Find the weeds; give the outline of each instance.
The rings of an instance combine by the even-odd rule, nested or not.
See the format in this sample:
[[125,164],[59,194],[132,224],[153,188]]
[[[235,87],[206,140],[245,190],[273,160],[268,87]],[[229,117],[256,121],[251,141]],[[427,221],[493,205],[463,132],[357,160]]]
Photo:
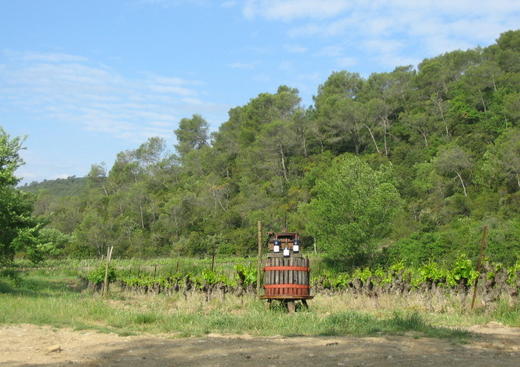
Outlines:
[[[468,300],[458,295],[450,295],[442,292],[430,293],[411,292],[405,296],[396,294],[366,295],[346,292],[333,294],[318,294],[311,302],[309,311],[301,309],[293,315],[288,315],[282,307],[276,306],[271,310],[266,309],[265,304],[252,294],[246,293],[240,297],[230,294],[220,297],[216,294],[208,299],[204,293],[196,291],[166,295],[142,295],[126,292],[114,292],[105,300],[97,294],[80,289],[77,278],[59,270],[54,272],[38,269],[23,273],[19,270],[2,274],[0,278],[0,323],[27,323],[115,332],[124,335],[143,333],[166,333],[173,336],[203,335],[209,333],[223,333],[261,335],[307,336],[320,335],[401,335],[411,333],[415,336],[423,336],[463,340],[470,337],[469,333],[455,328],[496,321],[513,326],[520,326],[520,306],[515,298],[505,297],[491,307],[480,307],[473,311],[468,310]],[[219,272],[206,271],[204,277],[207,282],[217,282]],[[432,274],[431,268],[425,274]]]

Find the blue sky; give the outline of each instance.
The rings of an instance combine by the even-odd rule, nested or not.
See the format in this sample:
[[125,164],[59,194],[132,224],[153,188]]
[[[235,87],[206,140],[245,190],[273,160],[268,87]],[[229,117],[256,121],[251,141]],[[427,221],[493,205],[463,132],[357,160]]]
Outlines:
[[391,71],[397,65],[415,65],[423,59],[448,51],[490,45],[503,31],[520,28],[520,0],[514,0],[386,0],[249,0],[241,1],[219,0],[0,0],[0,125],[12,136],[28,135],[23,154],[26,164],[17,171],[25,182],[86,174],[92,163],[106,162],[109,168],[118,152],[135,148],[152,135],[166,138],[171,148],[175,142],[173,132],[181,118],[197,113],[203,115],[215,130],[226,119],[229,108],[243,104],[261,92],[274,92],[279,85],[285,84],[299,89],[305,105],[309,105],[318,86],[334,71],[346,69],[367,76],[373,72]]

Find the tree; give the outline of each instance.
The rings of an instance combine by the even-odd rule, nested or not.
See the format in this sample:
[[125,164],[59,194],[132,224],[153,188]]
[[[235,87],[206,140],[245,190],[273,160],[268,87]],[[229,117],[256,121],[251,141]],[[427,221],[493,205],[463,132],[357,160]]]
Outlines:
[[504,101],[504,113],[507,118],[512,122],[513,126],[520,126],[520,93],[513,93],[505,96]]
[[315,128],[318,136],[322,137],[319,142],[326,145],[331,149],[339,153],[350,152],[360,153],[365,142],[361,134],[363,127],[364,111],[358,100],[359,95],[362,89],[364,81],[357,73],[351,73],[344,71],[332,73],[325,83],[319,86],[318,95],[314,98],[316,107],[315,118],[318,124]]
[[[465,51],[454,51],[423,61],[417,69],[406,66],[384,73],[374,73],[366,78],[346,71],[333,72],[317,91],[313,106],[303,109],[296,89],[281,85],[274,93],[261,93],[243,105],[232,108],[227,121],[209,139],[207,123],[198,114],[182,120],[177,130],[177,153],[167,154],[162,139],[152,138],[136,149],[121,152],[107,174],[103,166],[95,166],[80,187],[53,181],[37,184],[39,199],[35,214],[48,216],[52,227],[73,235],[73,243],[86,253],[102,254],[107,245],[118,245],[117,253],[124,256],[178,254],[206,254],[214,239],[221,238],[226,252],[244,254],[254,246],[256,221],[261,219],[268,230],[307,230],[318,237],[320,246],[339,259],[366,259],[377,245],[404,241],[406,250],[432,243],[440,244],[432,256],[446,256],[448,247],[466,249],[462,234],[445,241],[449,228],[459,218],[470,219],[472,228],[479,228],[484,220],[511,221],[511,228],[518,225],[520,216],[520,137],[517,131],[520,121],[520,30],[503,34],[494,46]],[[392,233],[387,226],[393,221],[390,214],[382,224],[364,211],[386,212],[387,208],[376,200],[384,184],[397,188],[406,205],[402,215],[395,218]],[[373,169],[364,171],[355,164],[344,173],[345,152],[354,153]],[[510,245],[518,236],[508,229],[496,244],[496,248],[515,249]],[[25,244],[38,237],[35,231],[25,231]],[[394,175],[390,178],[386,168],[390,163]],[[328,201],[331,207],[320,212]],[[37,192],[35,185],[26,191]]]
[[515,191],[520,190],[520,129],[508,129],[496,140],[495,144],[488,149],[480,163],[479,176],[479,183],[484,186],[495,188],[501,183],[514,182]]
[[501,167],[507,175],[517,182],[517,189],[520,190],[520,129],[516,129],[510,131],[501,138],[498,142],[498,156],[501,163]]
[[303,207],[308,217],[308,230],[321,244],[329,259],[340,264],[360,265],[372,255],[378,240],[382,239],[388,234],[391,227],[392,220],[401,206],[400,195],[392,182],[390,169],[386,167],[376,171],[359,158],[349,155],[342,155],[335,159],[329,169],[325,171],[313,189],[315,196],[308,205]]
[[178,144],[176,146],[177,151],[183,156],[190,152],[190,151],[200,149],[208,144],[208,123],[199,114],[194,114],[191,119],[187,118],[182,119],[179,124],[179,128],[175,130]]
[[23,161],[19,154],[20,150],[22,150],[23,139],[19,137],[11,138],[0,126],[0,187],[5,188],[14,187],[20,180],[14,174],[17,169],[23,164]]
[[454,145],[441,150],[436,159],[435,165],[439,173],[445,176],[452,177],[454,174],[459,180],[464,194],[467,198],[467,188],[463,176],[467,175],[469,170],[472,166],[472,161],[469,154],[459,147]]
[[24,163],[19,154],[22,147],[23,139],[18,137],[12,138],[0,127],[0,235],[0,262],[8,262],[12,260],[17,250],[21,250],[25,247],[30,247],[36,244],[34,241],[26,241],[26,235],[29,231],[33,236],[37,236],[38,229],[38,225],[36,221],[32,216],[33,202],[31,195],[16,189],[15,185],[20,181],[14,174],[17,168]]
[[400,118],[404,125],[408,127],[416,134],[420,136],[424,143],[424,147],[428,147],[429,143],[428,139],[430,135],[435,131],[435,124],[432,120],[432,115],[419,109],[415,111],[411,111],[401,114]]

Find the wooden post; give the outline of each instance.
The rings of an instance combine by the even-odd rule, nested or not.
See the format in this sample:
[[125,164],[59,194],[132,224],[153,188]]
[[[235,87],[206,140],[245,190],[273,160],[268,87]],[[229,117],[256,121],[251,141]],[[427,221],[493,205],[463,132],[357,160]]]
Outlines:
[[217,249],[213,248],[212,256],[211,267],[211,271],[214,271],[215,260],[216,250]]
[[111,246],[107,248],[107,252],[106,263],[105,272],[104,283],[103,287],[102,296],[105,297],[108,293],[108,285],[109,287],[108,280],[108,274],[109,266],[111,259],[112,254],[113,246]]
[[477,266],[477,271],[479,275],[475,281],[474,287],[473,298],[472,296],[471,310],[473,310],[476,298],[478,281],[482,269],[482,263],[485,251],[487,246],[487,241],[488,227],[487,225],[483,227],[483,236],[482,236],[480,252],[478,261]]
[[261,270],[262,260],[262,225],[261,221],[258,221],[257,225],[258,233],[258,252],[257,273],[257,277],[256,292],[258,296],[260,293],[260,281],[262,269]]

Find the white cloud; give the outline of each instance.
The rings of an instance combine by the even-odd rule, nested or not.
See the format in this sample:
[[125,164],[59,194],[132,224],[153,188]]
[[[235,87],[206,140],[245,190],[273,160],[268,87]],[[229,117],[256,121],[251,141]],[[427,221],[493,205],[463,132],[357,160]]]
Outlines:
[[256,63],[248,63],[238,62],[234,62],[228,65],[228,66],[234,69],[240,69],[251,70],[255,68],[256,67]]
[[348,29],[352,29],[355,23],[355,19],[349,18],[343,18],[328,22],[314,23],[308,23],[301,26],[295,27],[288,31],[291,37],[314,36],[316,35],[330,37],[339,35],[343,33]]
[[167,8],[184,5],[190,5],[205,6],[211,4],[211,0],[136,0],[136,3],[140,5],[150,5],[159,6]]
[[272,81],[272,76],[268,74],[264,73],[260,73],[252,76],[252,80],[256,81],[260,83],[268,83]]
[[[84,57],[74,55],[59,53],[45,53],[33,52],[29,52],[23,54],[17,55],[27,61],[34,60],[52,62],[84,62],[88,60]],[[12,54],[13,56],[16,54]]]
[[309,50],[307,48],[299,45],[288,45],[284,48],[290,53],[294,53],[298,54],[305,53]]
[[344,68],[348,68],[353,66],[357,64],[357,59],[353,57],[341,57],[336,60],[336,63],[339,67]]
[[204,102],[197,98],[183,98],[182,101],[188,104],[195,105],[203,105],[204,103]]
[[257,16],[265,17],[269,19],[274,19],[288,21],[300,18],[309,18],[320,19],[333,17],[339,14],[343,11],[349,8],[349,1],[345,0],[322,0],[318,1],[314,0],[246,0],[243,10],[244,15],[249,18]]
[[370,50],[378,51],[384,53],[391,53],[398,52],[405,46],[402,41],[400,41],[389,39],[370,39],[363,42],[364,46],[365,47]]
[[341,56],[344,52],[344,47],[336,45],[328,45],[330,46],[326,46],[319,50],[316,54],[317,56],[332,57],[337,57]]
[[160,93],[169,94],[174,94],[184,96],[190,96],[195,95],[198,93],[197,92],[191,89],[179,86],[173,85],[159,85],[155,84],[157,85],[150,85],[149,88],[152,91]]
[[[500,33],[510,29],[518,29],[520,16],[520,1],[502,0],[481,0],[477,2],[470,0],[379,0],[369,1],[363,0],[335,1],[313,0],[248,0],[243,6],[243,14],[248,18],[260,17],[270,20],[291,22],[286,34],[293,38],[321,37],[330,40],[338,40],[339,47],[358,47],[358,51],[364,52],[360,45],[369,45],[368,56],[374,59],[382,60],[381,65],[388,65],[389,60],[411,61],[456,49],[463,49],[492,43]],[[348,57],[337,52],[334,57]],[[321,55],[332,56],[330,52]]]
[[234,7],[238,5],[238,3],[237,1],[229,0],[230,1],[225,1],[221,3],[221,7],[226,8],[230,8]]
[[[252,19],[257,17],[288,22],[303,21],[308,23],[295,25],[288,33],[293,36],[301,36],[318,35],[331,37],[351,33],[360,34],[364,32],[374,35],[381,35],[386,32],[401,32],[413,36],[432,36],[437,32],[447,32],[453,37],[457,31],[461,39],[466,37],[481,42],[488,42],[506,29],[518,28],[518,20],[520,16],[520,1],[516,0],[450,0],[375,0],[371,1],[361,0],[245,0],[241,2],[236,0],[222,0],[216,3],[221,7],[230,8],[241,6],[243,15],[247,18]],[[209,0],[133,0],[139,4],[169,7],[182,5],[209,6],[216,2]]]
[[48,53],[17,53],[5,51],[1,53],[5,61],[0,71],[0,111],[20,108],[34,115],[78,125],[85,130],[111,135],[118,138],[140,142],[145,138],[152,136],[171,137],[173,129],[181,117],[189,116],[195,113],[209,113],[208,120],[223,119],[228,107],[201,99],[203,83],[193,80],[145,73],[134,77],[127,77],[105,66],[99,66],[80,56]]
[[294,64],[290,61],[285,60],[285,61],[280,62],[279,67],[280,70],[285,71],[292,71],[295,69]]

